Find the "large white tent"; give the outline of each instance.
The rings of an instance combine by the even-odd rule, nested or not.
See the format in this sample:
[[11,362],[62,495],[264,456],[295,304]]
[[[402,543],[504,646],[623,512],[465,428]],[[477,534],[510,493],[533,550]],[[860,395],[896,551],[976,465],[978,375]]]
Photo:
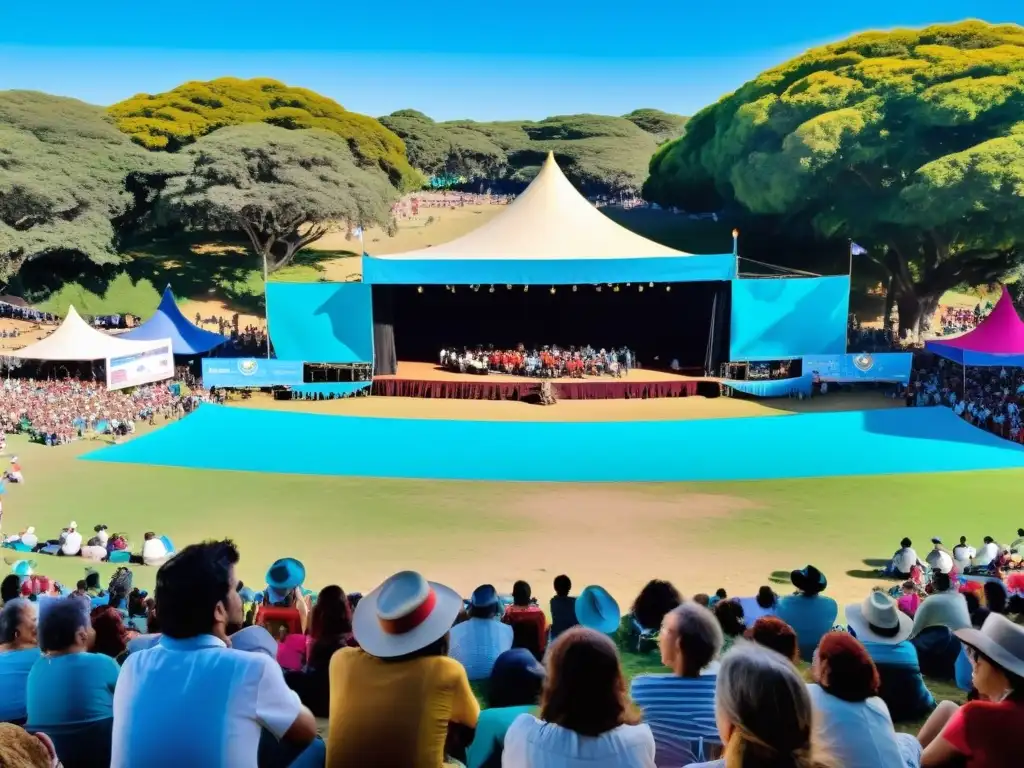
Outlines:
[[20,349],[6,354],[11,357],[22,359],[50,361],[75,361],[98,360],[146,352],[161,346],[169,345],[169,340],[153,341],[139,341],[124,339],[109,335],[94,328],[84,321],[74,308],[70,307],[62,324],[48,337]]

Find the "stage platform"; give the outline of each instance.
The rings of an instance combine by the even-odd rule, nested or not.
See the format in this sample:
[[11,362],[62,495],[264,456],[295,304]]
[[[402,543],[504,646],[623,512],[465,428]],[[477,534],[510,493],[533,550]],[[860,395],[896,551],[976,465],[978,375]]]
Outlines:
[[542,382],[550,380],[555,398],[560,400],[638,399],[697,396],[716,397],[720,394],[719,379],[686,376],[667,372],[637,369],[620,378],[606,376],[596,377],[544,379],[492,373],[483,375],[454,373],[429,363],[399,362],[397,375],[375,376],[370,393],[376,396],[454,399],[525,401],[538,399]]

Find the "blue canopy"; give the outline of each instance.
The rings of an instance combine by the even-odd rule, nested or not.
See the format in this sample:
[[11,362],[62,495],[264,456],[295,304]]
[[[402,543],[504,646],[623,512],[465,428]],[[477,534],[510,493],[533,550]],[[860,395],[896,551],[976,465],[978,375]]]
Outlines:
[[201,329],[186,319],[177,306],[169,285],[164,290],[159,306],[153,316],[138,327],[119,336],[121,338],[140,340],[156,340],[170,338],[172,343],[172,350],[175,355],[191,355],[204,353],[224,343],[228,340],[225,336]]

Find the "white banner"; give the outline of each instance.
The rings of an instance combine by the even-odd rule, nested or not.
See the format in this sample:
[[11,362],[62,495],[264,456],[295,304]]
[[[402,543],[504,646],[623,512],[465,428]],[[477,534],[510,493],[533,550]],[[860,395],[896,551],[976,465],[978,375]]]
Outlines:
[[147,384],[171,378],[174,374],[174,363],[171,339],[155,341],[152,349],[128,355],[106,359],[106,377],[108,389],[119,389]]

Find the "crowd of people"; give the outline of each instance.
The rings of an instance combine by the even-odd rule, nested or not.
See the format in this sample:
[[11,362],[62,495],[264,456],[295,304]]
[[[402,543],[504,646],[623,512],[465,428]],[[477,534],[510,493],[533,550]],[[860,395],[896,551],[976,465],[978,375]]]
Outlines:
[[40,324],[53,325],[59,324],[60,318],[50,313],[44,312],[30,307],[13,304],[0,300],[0,318],[18,320]]
[[59,445],[71,442],[88,433],[127,434],[134,431],[136,422],[142,420],[153,423],[158,413],[167,418],[183,415],[194,407],[197,395],[175,395],[165,382],[136,387],[129,390],[109,390],[103,382],[88,382],[70,378],[40,380],[28,378],[10,378],[0,383],[0,430],[3,434],[28,433],[35,439],[48,445]]
[[71,521],[69,525],[61,530],[56,539],[40,540],[34,526],[29,526],[15,534],[2,536],[3,548],[22,553],[38,553],[64,557],[80,557],[92,562],[101,562],[105,561],[158,566],[162,565],[175,550],[171,540],[166,536],[159,536],[153,532],[145,532],[140,550],[135,554],[131,554],[131,546],[125,533],[110,534],[106,525],[98,523],[93,530],[95,534],[86,541],[76,521]]
[[494,373],[545,378],[600,376],[622,377],[638,366],[635,354],[628,348],[596,349],[589,345],[579,348],[572,346],[565,348],[554,345],[528,349],[522,343],[513,349],[477,348],[444,348],[439,352],[440,367],[454,372],[483,374]]
[[980,303],[976,304],[974,308],[944,306],[940,308],[938,335],[943,336],[962,334],[975,328],[992,310],[994,305],[988,301],[984,306]]
[[[911,600],[876,589],[843,609],[845,628],[836,627],[841,607],[827,595],[827,578],[812,564],[790,573],[793,593],[782,596],[766,585],[751,597],[730,597],[724,590],[686,598],[672,583],[655,579],[644,586],[626,613],[601,586],[589,585],[575,594],[568,575],[557,576],[547,612],[523,580],[507,596],[485,583],[467,598],[411,570],[395,574],[364,596],[331,584],[315,596],[304,588],[305,568],[292,557],[273,562],[259,593],[237,580],[240,553],[230,540],[188,546],[160,566],[153,598],[131,586],[130,570],[120,569],[105,592],[94,570],[71,591],[19,567],[0,584],[0,764],[146,767],[190,765],[235,767],[316,766],[573,768],[914,768],[1011,766],[1019,757],[1019,728],[1024,723],[1024,586],[1001,574],[981,584],[949,576],[939,555],[913,561],[930,580]],[[935,702],[924,675],[957,682],[967,694],[967,703]],[[628,653],[660,658],[665,671],[626,677],[621,658]],[[179,735],[171,749],[153,749],[152,737],[170,727]],[[916,734],[897,732],[893,723],[922,722]],[[317,718],[326,718],[324,738],[318,736]]]

